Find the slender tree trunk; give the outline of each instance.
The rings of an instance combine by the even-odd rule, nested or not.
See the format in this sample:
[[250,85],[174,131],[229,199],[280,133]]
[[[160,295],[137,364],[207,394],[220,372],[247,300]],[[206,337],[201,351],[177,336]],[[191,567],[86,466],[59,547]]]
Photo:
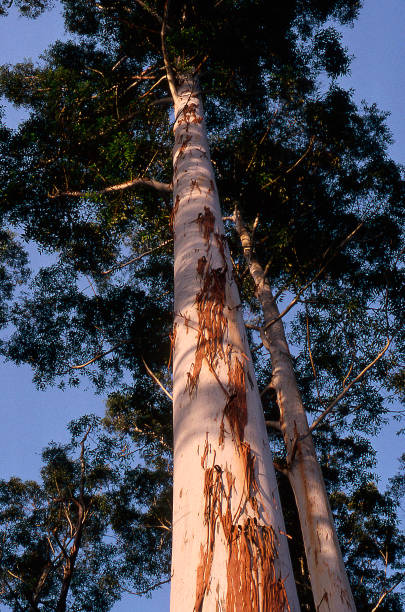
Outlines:
[[197,80],[191,77],[183,80],[178,89],[175,103],[174,190],[173,218],[175,251],[175,317],[173,337],[174,364],[174,468],[172,577],[171,610],[175,612],[225,611],[280,612],[299,609],[272,460],[269,448],[264,419],[240,309],[240,301],[233,278],[206,136]]
[[[287,467],[288,477],[293,490],[299,515],[316,612],[334,612],[355,611],[355,605],[345,570],[322,474],[309,430],[306,414],[298,387],[284,330],[283,321],[279,319],[269,326],[262,336],[263,342],[270,352],[272,365],[271,388],[275,391],[280,414],[280,425],[287,451]],[[263,269],[253,256],[250,236],[243,224],[238,212],[236,212],[236,226],[256,289],[256,294],[262,306],[265,326],[280,314],[269,284],[264,275]]]
[[84,508],[81,502],[78,508],[78,515],[77,526],[73,544],[70,550],[64,566],[63,576],[61,589],[56,607],[56,612],[66,612],[67,598],[69,591],[77,557],[81,545],[81,541],[83,533]]

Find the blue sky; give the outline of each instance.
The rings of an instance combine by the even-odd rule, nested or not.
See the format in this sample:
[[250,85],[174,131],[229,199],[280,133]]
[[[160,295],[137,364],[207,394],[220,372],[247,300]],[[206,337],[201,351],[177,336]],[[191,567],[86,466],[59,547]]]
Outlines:
[[[0,477],[5,478],[15,474],[23,478],[38,478],[41,450],[50,440],[63,441],[66,437],[66,423],[73,418],[89,412],[95,412],[101,415],[104,411],[103,398],[95,396],[90,389],[80,388],[64,392],[57,389],[38,391],[33,387],[29,366],[17,367],[11,364],[4,364],[0,371],[0,421],[3,426],[0,431]],[[357,102],[364,99],[369,103],[376,102],[380,109],[391,112],[388,122],[395,141],[390,150],[394,160],[405,164],[405,123],[403,119],[405,104],[405,0],[366,0],[359,19],[354,28],[344,31],[344,42],[355,57],[351,69],[351,75],[342,80],[343,86],[354,89]],[[28,57],[35,59],[48,44],[64,34],[62,21],[50,11],[35,22],[20,18],[12,11],[7,19],[0,19],[0,63],[14,63]],[[380,467],[383,481],[395,472],[397,458],[403,450],[403,444],[395,434],[396,424],[387,427],[385,432],[374,442],[379,452]],[[152,612],[169,609],[168,587],[157,592],[151,600],[129,596],[113,608],[117,612]],[[9,124],[13,127],[21,117],[21,111],[7,108],[6,117]]]

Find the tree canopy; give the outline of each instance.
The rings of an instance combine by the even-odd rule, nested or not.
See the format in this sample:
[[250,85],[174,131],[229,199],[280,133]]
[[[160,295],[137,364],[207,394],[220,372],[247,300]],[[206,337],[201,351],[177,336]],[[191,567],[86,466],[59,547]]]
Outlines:
[[[383,114],[374,106],[357,107],[351,94],[338,86],[336,78],[348,71],[349,59],[338,29],[356,19],[361,2],[305,0],[281,4],[250,0],[211,2],[73,2],[63,1],[65,24],[72,39],[51,45],[37,65],[30,62],[1,67],[0,94],[30,112],[16,131],[1,128],[1,213],[4,227],[17,228],[21,236],[57,256],[57,263],[39,271],[3,319],[14,328],[0,348],[7,359],[32,365],[36,384],[79,384],[82,375],[88,375],[99,392],[108,392],[107,425],[145,445],[150,474],[140,469],[136,486],[128,484],[127,499],[142,493],[152,478],[166,501],[171,480],[170,360],[172,309],[172,126],[175,118],[166,102],[171,87],[164,68],[169,57],[174,75],[197,72],[206,111],[207,129],[233,262],[259,381],[265,389],[271,377],[271,362],[259,334],[265,324],[232,217],[238,206],[252,235],[255,253],[275,291],[288,333],[296,373],[310,423],[323,416],[313,434],[335,516],[343,553],[359,611],[387,592],[378,609],[400,611],[400,595],[388,590],[400,580],[404,542],[398,532],[399,476],[388,493],[378,491],[375,475],[375,453],[370,440],[391,417],[392,400],[403,392],[403,222],[404,187],[403,170],[386,155],[390,137]],[[280,485],[288,531],[294,538],[293,562],[303,606],[313,607],[292,496],[282,473],[288,457],[278,431],[269,428],[269,436],[280,470]],[[2,485],[6,507],[12,508],[12,496],[41,500],[42,534],[33,535],[26,526],[15,527],[29,535],[26,556],[44,547],[43,530],[49,526],[47,487],[13,480]],[[66,448],[48,449],[45,472],[61,457],[70,470],[79,469]],[[25,257],[11,242],[11,234],[4,231],[4,256],[13,270]],[[277,422],[280,410],[270,389],[262,397],[267,421]],[[17,3],[22,13],[33,17],[46,8],[46,3]],[[156,580],[156,566],[139,574],[138,591]],[[99,533],[91,532],[91,546],[105,547],[101,521]],[[118,593],[115,585],[100,609],[107,609]],[[147,541],[139,544],[145,558],[154,544]],[[8,300],[11,289],[6,277],[0,289]],[[158,520],[167,521],[167,506],[161,503]],[[325,419],[324,413],[341,393],[341,398]],[[46,598],[58,590],[50,580]],[[130,567],[143,567],[139,555]],[[383,350],[381,357],[361,376]]]

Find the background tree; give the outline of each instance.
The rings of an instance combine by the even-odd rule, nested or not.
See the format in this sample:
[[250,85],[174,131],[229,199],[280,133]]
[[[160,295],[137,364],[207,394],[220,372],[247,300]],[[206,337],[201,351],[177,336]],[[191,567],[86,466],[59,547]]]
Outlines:
[[[157,515],[157,509],[168,489],[164,487],[167,470],[163,454],[154,458],[150,448],[145,455],[126,438],[109,436],[96,417],[86,416],[69,424],[72,440],[69,445],[50,444],[43,452],[42,482],[28,481],[24,482],[15,477],[0,483],[1,560],[0,564],[1,602],[16,610],[110,610],[115,602],[128,590],[142,593],[162,583],[161,574],[168,571],[170,552],[166,542],[167,526],[159,523],[162,517]],[[135,452],[139,462],[137,466],[133,461]],[[148,459],[149,467],[145,467],[144,460]]]

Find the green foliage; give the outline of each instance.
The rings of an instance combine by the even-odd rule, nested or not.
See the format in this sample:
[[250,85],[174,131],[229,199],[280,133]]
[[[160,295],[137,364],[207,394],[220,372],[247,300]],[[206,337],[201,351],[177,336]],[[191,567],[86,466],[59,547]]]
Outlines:
[[[128,438],[108,435],[95,416],[86,416],[68,425],[72,436],[70,445],[50,444],[43,452],[42,483],[15,478],[0,482],[0,515],[1,549],[0,574],[0,601],[13,609],[99,611],[109,611],[125,590],[142,591],[152,587],[168,569],[168,547],[161,544],[165,537],[160,525],[162,518],[168,514],[166,497],[161,497],[159,506],[156,501],[169,476],[161,458],[154,462],[149,455],[149,468],[142,462],[136,466],[133,462],[137,449]],[[63,607],[62,594],[71,567],[67,607]]]
[[46,9],[53,7],[54,3],[52,0],[0,0],[0,16],[4,16],[8,14],[9,10],[14,6],[19,12],[21,16],[31,18],[35,18],[42,14]]

